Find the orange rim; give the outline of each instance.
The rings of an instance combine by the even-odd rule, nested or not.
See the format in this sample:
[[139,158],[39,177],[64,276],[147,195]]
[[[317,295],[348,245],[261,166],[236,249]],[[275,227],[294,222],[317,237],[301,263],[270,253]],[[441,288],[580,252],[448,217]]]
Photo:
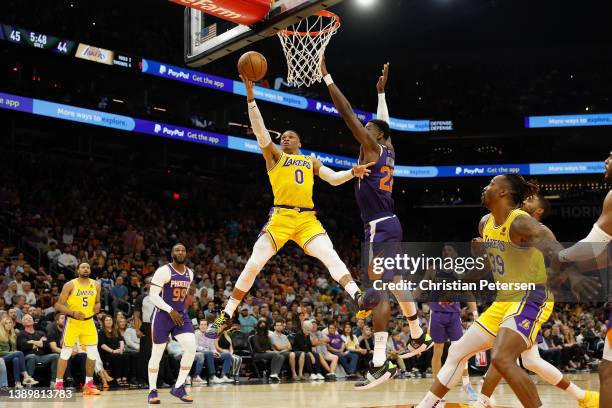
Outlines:
[[290,36],[294,35],[301,36],[309,36],[314,37],[334,31],[338,29],[341,25],[341,21],[338,15],[334,13],[327,10],[322,10],[312,15],[318,16],[325,17],[335,20],[335,23],[330,27],[324,30],[311,32],[307,32],[286,30],[281,30],[280,33],[284,35]]

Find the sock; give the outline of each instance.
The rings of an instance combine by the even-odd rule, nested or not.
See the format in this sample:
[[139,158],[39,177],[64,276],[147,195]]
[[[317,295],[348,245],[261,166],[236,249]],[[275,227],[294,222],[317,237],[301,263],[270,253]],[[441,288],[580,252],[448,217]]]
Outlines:
[[85,384],[87,384],[91,382],[93,383],[93,377],[87,377],[86,375]]
[[359,288],[356,283],[352,280],[345,286],[345,290],[348,292],[352,299],[355,299],[355,295],[359,290]]
[[585,398],[586,394],[586,392],[572,382],[571,382],[569,386],[565,391],[569,394],[573,396],[576,400],[581,400]]
[[375,342],[374,349],[373,358],[372,362],[374,367],[379,367],[383,365],[386,360],[386,352],[388,336],[388,332],[374,332]]
[[148,372],[149,384],[149,389],[150,391],[157,390],[157,386],[158,370],[155,370],[155,372],[152,372],[149,368]]
[[417,315],[413,315],[415,316],[408,317],[408,322],[412,339],[416,339],[420,338],[423,334],[423,331],[419,324],[418,318]]
[[469,376],[462,376],[462,384],[464,387],[468,385],[469,383],[470,385],[470,380]]
[[431,392],[428,392],[424,399],[415,407],[418,408],[434,408],[442,399],[436,396]]
[[230,296],[230,297],[224,309],[224,311],[231,319],[233,316],[233,314],[237,307],[240,303],[241,301],[234,298]]
[[176,381],[175,388],[179,388],[180,386],[184,385],[186,379],[191,369],[191,367],[184,369],[181,366],[178,377]]

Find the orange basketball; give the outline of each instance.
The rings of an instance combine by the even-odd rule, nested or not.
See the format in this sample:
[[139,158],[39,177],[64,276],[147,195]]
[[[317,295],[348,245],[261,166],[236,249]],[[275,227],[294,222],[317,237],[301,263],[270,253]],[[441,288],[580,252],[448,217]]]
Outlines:
[[266,75],[267,71],[267,61],[265,57],[260,53],[253,51],[249,51],[251,52],[244,53],[240,58],[238,62],[238,69],[239,73],[248,79],[252,81],[259,81]]

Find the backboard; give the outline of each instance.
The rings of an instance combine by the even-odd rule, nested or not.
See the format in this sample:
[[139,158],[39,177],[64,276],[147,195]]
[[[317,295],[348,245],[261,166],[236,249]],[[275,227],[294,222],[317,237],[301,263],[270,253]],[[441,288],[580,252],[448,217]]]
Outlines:
[[257,41],[273,36],[279,31],[309,16],[318,11],[328,8],[344,0],[275,0],[269,14],[261,21],[250,26],[234,24],[203,13],[192,8],[185,8],[185,63],[191,67],[199,67],[243,48]]

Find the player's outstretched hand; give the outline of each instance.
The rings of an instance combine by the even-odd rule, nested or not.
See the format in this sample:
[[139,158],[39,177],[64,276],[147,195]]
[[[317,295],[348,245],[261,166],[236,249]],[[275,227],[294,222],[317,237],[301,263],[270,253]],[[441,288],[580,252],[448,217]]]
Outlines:
[[78,320],[84,320],[85,317],[83,313],[78,311],[74,312],[73,313],[72,318]]
[[589,277],[583,275],[578,271],[575,273],[570,272],[568,275],[572,293],[576,297],[578,301],[593,301],[596,296],[599,292],[601,288],[601,284],[595,278]]
[[361,179],[368,176],[371,172],[372,171],[368,168],[376,164],[374,163],[376,162],[371,162],[364,165],[357,165],[353,166],[352,171],[353,175]]
[[184,321],[180,313],[175,310],[173,310],[170,312],[170,316],[175,325],[179,326],[183,326],[184,325]]
[[386,84],[388,79],[388,75],[390,63],[385,63],[383,67],[382,74],[383,75],[379,77],[376,87],[379,94],[384,93],[385,91]]
[[245,86],[247,95],[247,100],[250,101],[255,99],[254,94],[253,87],[254,89],[254,82],[250,80],[241,74],[239,75]]

